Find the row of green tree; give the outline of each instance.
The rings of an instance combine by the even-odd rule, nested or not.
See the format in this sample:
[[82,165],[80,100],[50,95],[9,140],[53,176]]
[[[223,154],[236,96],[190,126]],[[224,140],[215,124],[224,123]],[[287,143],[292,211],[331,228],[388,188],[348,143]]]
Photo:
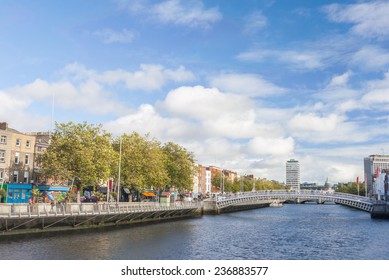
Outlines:
[[348,183],[338,183],[336,190],[336,192],[339,192],[352,194],[356,195],[365,196],[365,188],[364,183],[358,183],[358,184],[355,182],[350,182]]
[[277,182],[264,179],[259,179],[251,178],[244,176],[239,177],[241,178],[236,178],[232,181],[225,176],[218,173],[213,176],[212,180],[212,184],[221,192],[231,192],[235,193],[238,192],[242,192],[256,190],[270,190],[285,189],[284,185]]
[[163,144],[148,135],[142,136],[135,132],[128,134],[124,134],[119,137],[114,137],[103,129],[101,125],[93,125],[85,122],[78,124],[70,122],[62,124],[56,124],[56,129],[52,135],[50,145],[44,153],[38,156],[37,160],[41,168],[41,178],[52,178],[60,182],[76,182],[79,187],[99,185],[109,178],[113,178],[118,183],[120,161],[120,184],[126,186],[135,186],[141,189],[147,189],[151,187],[162,188],[166,186],[173,186],[180,190],[191,188],[194,169],[194,155],[178,144],[171,142]]

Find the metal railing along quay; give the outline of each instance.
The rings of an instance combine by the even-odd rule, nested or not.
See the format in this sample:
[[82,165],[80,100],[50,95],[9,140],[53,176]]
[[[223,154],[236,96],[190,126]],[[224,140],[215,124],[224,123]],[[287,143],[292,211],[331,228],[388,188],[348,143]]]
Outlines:
[[129,223],[159,220],[177,218],[196,215],[201,209],[201,202],[175,202],[167,205],[151,202],[143,202],[137,203],[132,202],[130,203],[75,203],[53,204],[42,203],[30,204],[0,204],[0,232],[6,233],[18,229],[30,230],[33,229],[63,228],[70,227],[74,228],[82,226],[111,225],[117,225],[121,223]]
[[127,213],[174,210],[191,209],[201,207],[198,202],[176,202],[166,206],[156,202],[148,202],[144,203],[140,202],[141,203],[73,203],[51,204],[46,203],[26,204],[0,204],[0,219],[6,217],[25,217],[44,216],[48,217],[52,216],[67,215],[73,216],[82,215],[109,214],[118,213]]

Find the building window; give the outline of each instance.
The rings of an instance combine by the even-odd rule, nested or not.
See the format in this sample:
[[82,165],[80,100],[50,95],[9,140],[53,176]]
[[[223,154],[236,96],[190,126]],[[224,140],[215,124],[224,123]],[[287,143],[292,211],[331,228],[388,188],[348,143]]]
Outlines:
[[18,137],[16,140],[16,146],[20,146],[20,139]]
[[5,150],[0,150],[0,162],[5,162]]
[[19,164],[20,153],[18,152],[16,152],[15,155],[15,164]]
[[18,182],[18,172],[16,169],[13,174],[13,182],[16,183]]
[[30,148],[31,146],[31,142],[32,141],[28,140],[26,142],[26,148]]
[[29,177],[29,172],[27,171],[24,172],[23,183],[28,183]]
[[3,135],[0,137],[0,143],[3,144],[7,144],[7,136]]
[[3,183],[4,177],[4,171],[2,170],[0,170],[0,179]]
[[30,161],[30,156],[31,155],[27,154],[25,156],[25,165],[29,165]]

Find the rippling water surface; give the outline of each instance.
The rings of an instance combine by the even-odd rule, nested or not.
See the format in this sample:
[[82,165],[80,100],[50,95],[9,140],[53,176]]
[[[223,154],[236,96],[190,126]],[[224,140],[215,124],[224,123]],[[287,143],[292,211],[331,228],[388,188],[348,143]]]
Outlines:
[[352,260],[362,259],[367,260],[389,260],[389,220],[372,220],[369,213],[337,205],[326,205],[306,204],[304,205],[285,205],[281,208],[265,208],[231,213],[227,214],[153,224],[88,232],[75,232],[50,236],[14,238],[0,236],[0,258],[10,260],[17,259],[26,260],[35,259],[39,260],[52,259],[62,260],[75,259],[130,260],[143,259],[168,260],[172,259],[185,260],[261,259],[276,260],[337,260],[341,259]]

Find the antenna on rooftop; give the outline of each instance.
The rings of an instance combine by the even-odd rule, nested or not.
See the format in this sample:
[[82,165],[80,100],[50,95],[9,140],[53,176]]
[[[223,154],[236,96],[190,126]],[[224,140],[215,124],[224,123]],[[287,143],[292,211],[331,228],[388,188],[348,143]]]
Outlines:
[[55,96],[54,91],[52,95],[52,100],[51,121],[50,133],[49,134],[51,138],[52,134],[54,123],[54,106]]

